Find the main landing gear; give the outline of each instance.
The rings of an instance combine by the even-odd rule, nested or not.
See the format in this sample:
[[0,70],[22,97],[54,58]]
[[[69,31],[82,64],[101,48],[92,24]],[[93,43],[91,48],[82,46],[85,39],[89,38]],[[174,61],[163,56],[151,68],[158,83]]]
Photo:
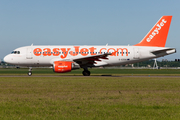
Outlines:
[[[81,73],[85,76],[90,76],[91,73],[90,72],[87,68],[84,68],[84,71]],[[32,67],[29,67],[28,77],[29,76],[33,75],[32,74]]]
[[33,75],[32,74],[32,67],[29,67],[28,77],[29,76]]
[[87,68],[84,68],[84,71],[81,73],[85,76],[90,76],[91,73],[90,72]]

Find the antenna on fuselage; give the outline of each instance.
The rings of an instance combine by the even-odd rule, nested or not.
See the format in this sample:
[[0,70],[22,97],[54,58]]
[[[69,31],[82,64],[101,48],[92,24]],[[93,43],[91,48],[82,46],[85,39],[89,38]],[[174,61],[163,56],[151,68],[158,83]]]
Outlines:
[[108,43],[105,45],[108,46]]
[[33,46],[33,43],[30,45]]

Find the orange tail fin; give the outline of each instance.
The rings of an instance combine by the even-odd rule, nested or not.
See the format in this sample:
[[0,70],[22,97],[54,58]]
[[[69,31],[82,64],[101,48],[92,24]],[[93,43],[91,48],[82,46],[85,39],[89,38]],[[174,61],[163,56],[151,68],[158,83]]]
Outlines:
[[171,21],[172,17],[173,16],[162,16],[160,19],[155,25],[149,32],[142,40],[141,42],[133,46],[148,46],[165,47],[167,37]]

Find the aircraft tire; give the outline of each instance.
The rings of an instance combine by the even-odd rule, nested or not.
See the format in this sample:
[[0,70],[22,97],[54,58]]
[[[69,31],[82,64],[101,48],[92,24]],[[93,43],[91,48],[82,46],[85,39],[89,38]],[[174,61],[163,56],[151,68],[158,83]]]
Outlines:
[[90,76],[90,71],[86,71],[88,70],[84,71],[81,73],[85,76]]
[[31,76],[32,74],[32,72],[30,70],[28,73],[28,76]]

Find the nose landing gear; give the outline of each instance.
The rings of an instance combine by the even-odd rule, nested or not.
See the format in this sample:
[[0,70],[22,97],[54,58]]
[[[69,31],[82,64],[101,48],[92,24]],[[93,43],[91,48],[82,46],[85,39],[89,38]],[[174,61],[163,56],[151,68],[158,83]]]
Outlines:
[[29,76],[33,75],[32,74],[32,67],[29,67],[28,77]]

